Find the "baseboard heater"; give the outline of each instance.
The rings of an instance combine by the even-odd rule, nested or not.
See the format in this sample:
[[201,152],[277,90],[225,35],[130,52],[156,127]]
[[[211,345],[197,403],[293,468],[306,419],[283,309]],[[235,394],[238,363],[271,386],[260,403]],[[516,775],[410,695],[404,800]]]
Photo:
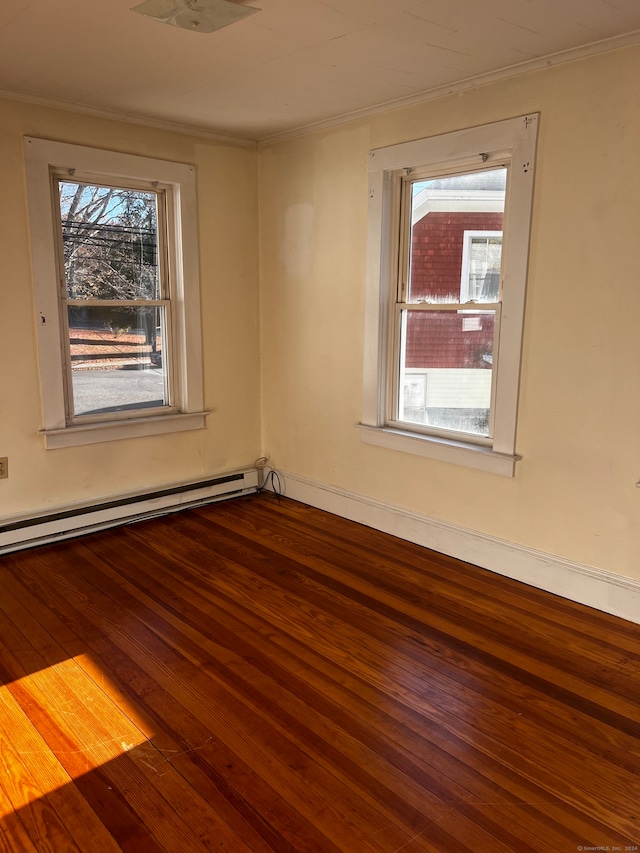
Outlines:
[[214,478],[184,483],[155,491],[132,493],[99,503],[63,507],[46,514],[8,518],[0,523],[0,554],[81,535],[115,526],[158,516],[199,505],[256,492],[258,487],[258,468],[250,468],[224,474]]

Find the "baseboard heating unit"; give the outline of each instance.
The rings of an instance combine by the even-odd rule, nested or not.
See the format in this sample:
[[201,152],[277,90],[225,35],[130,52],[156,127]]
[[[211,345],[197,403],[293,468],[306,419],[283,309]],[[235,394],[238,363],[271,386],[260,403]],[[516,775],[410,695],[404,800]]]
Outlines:
[[98,503],[60,507],[45,514],[6,518],[0,522],[0,554],[32,546],[56,541],[115,526],[158,516],[195,506],[234,497],[255,493],[259,487],[258,468],[250,468],[223,474],[217,477],[185,483],[157,490],[127,494]]

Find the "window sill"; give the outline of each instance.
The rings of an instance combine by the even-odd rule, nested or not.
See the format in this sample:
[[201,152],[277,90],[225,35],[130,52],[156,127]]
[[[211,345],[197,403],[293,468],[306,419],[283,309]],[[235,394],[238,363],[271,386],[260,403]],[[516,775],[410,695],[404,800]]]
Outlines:
[[496,452],[492,448],[438,437],[419,434],[388,427],[375,427],[360,423],[356,425],[361,431],[361,440],[366,443],[405,453],[409,453],[509,477],[513,477],[515,473],[515,462],[521,457]]
[[40,432],[45,437],[46,450],[132,438],[194,430],[204,428],[206,412],[183,413],[160,416],[70,426],[62,429],[45,429]]

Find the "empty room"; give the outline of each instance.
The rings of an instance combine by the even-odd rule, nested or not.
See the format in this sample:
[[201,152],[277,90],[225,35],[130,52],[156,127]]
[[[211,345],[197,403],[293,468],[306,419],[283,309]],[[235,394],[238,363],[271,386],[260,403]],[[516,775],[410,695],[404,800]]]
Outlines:
[[640,8],[634,0],[145,0],[6,0],[0,11],[0,244],[2,248],[0,458],[0,852],[193,853],[562,853],[640,850],[640,336],[637,329],[640,214]]

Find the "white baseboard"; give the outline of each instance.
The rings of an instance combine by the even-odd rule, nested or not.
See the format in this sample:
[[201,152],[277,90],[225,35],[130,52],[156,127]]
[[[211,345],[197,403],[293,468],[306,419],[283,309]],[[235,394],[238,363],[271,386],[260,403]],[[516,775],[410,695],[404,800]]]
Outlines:
[[611,573],[431,518],[420,515],[394,505],[284,471],[279,471],[284,493],[288,497],[484,568],[574,601],[640,624],[640,581]]

